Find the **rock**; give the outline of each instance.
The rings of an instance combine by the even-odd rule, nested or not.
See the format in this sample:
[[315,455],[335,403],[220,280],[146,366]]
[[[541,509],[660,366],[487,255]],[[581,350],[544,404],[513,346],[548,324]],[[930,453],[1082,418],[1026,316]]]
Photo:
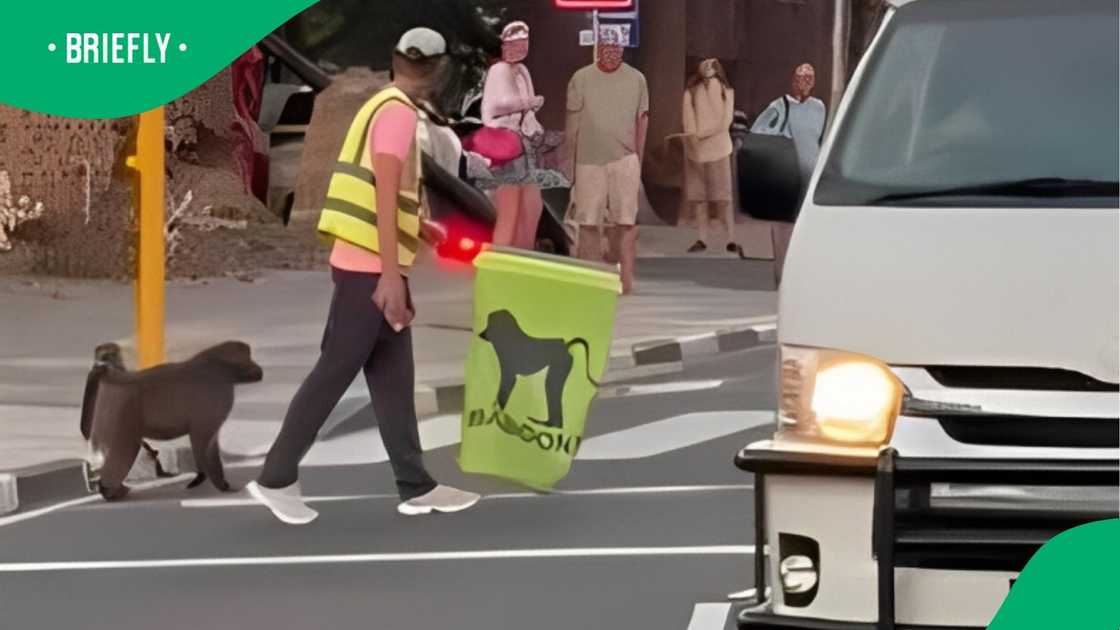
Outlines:
[[343,140],[357,110],[375,93],[389,83],[388,72],[376,72],[362,67],[349,69],[335,77],[331,86],[317,95],[311,121],[305,139],[295,191],[293,211],[308,210],[317,212],[323,207],[330,173],[337,159]]

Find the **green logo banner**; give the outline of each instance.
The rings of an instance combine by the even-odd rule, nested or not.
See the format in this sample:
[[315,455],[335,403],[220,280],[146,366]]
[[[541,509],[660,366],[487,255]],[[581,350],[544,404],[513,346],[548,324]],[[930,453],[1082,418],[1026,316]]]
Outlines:
[[988,630],[1055,630],[1061,628],[1084,630],[1117,630],[1120,626],[1120,607],[1118,603],[1120,558],[1120,518],[1087,524],[1064,532],[1049,541],[1035,554],[1021,573]]
[[206,81],[283,23],[313,4],[316,0],[196,0],[192,2],[157,2],[150,0],[115,0],[111,2],[91,2],[87,0],[47,0],[39,2],[5,3],[5,33],[0,39],[0,59],[4,59],[4,80],[0,82],[0,103],[22,109],[76,118],[111,118],[136,114],[172,101]]

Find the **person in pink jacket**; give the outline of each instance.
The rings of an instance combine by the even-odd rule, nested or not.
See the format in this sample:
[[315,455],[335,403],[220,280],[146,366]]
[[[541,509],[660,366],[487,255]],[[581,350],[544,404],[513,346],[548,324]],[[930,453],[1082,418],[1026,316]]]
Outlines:
[[518,158],[491,169],[492,179],[478,183],[483,189],[493,189],[498,215],[493,237],[494,245],[509,245],[532,250],[543,206],[540,188],[564,186],[568,182],[556,171],[538,168],[536,148],[544,145],[545,130],[537,120],[536,112],[544,106],[544,98],[535,93],[529,70],[523,63],[529,53],[529,27],[523,22],[511,22],[502,31],[502,58],[488,70],[483,92],[482,107],[483,124],[488,128],[509,130],[520,138],[523,151]]

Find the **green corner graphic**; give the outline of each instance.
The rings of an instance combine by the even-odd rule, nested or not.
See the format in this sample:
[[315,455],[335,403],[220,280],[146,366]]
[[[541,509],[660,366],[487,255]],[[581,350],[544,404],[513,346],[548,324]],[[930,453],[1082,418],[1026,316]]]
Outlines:
[[1063,532],[1046,543],[1027,564],[989,627],[990,630],[1049,630],[1066,629],[1089,630],[1117,630],[1120,626],[1120,583],[1117,576],[1120,565],[1120,518],[1091,523]]
[[312,4],[316,0],[270,0],[266,2],[223,2],[203,0],[192,2],[153,2],[149,0],[119,0],[112,2],[90,2],[86,0],[11,3],[5,10],[7,28],[0,42],[0,58],[5,59],[4,81],[0,83],[0,103],[36,112],[81,118],[110,118],[132,115],[172,101],[209,79],[273,30]]

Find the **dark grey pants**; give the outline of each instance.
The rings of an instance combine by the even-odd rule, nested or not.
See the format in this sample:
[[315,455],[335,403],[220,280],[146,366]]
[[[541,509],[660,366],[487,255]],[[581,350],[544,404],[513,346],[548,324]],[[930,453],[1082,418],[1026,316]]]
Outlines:
[[437,485],[424,468],[414,401],[414,366],[410,327],[397,334],[371,299],[380,275],[331,269],[335,286],[318,362],[297,392],[289,407],[280,432],[267,457],[257,483],[269,488],[283,488],[298,479],[298,467],[331,412],[360,371],[364,371],[379,429],[395,475],[399,494],[404,501],[426,493]]

